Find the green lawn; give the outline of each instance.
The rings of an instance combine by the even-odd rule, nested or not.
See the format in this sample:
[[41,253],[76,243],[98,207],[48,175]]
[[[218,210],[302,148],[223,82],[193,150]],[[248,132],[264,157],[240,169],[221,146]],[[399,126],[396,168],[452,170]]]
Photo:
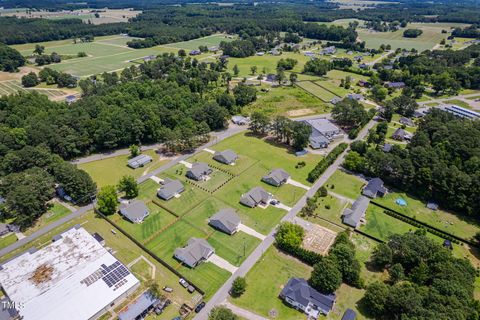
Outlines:
[[466,102],[462,100],[457,99],[454,99],[450,100],[444,102],[447,104],[452,104],[468,109],[472,109],[472,107]]
[[[180,216],[186,213],[190,210],[194,208],[202,201],[208,197],[208,193],[188,183],[182,182],[184,185],[185,191],[180,194],[180,197],[176,198],[175,197],[167,201],[161,199],[156,196],[156,190],[153,196],[160,203],[165,207],[174,212]],[[176,178],[173,176],[161,175],[162,178],[170,177],[171,178]],[[157,188],[160,187],[157,183]]]
[[326,80],[322,81],[319,81],[315,82],[315,83],[328,90],[332,92],[336,95],[340,97],[344,97],[350,92],[349,90],[339,86],[339,81],[331,80]]
[[346,173],[341,170],[337,170],[328,180],[325,185],[326,188],[331,191],[344,196],[353,200],[354,200],[361,194],[361,190],[364,184],[364,182],[359,178],[353,175]]
[[97,184],[100,187],[107,185],[116,185],[121,178],[125,175],[131,175],[137,178],[150,172],[167,163],[168,160],[161,159],[159,155],[153,150],[149,150],[142,153],[152,157],[153,161],[140,168],[134,169],[127,166],[127,162],[129,158],[129,155],[122,155],[95,161],[78,165],[79,168],[87,172]]
[[[318,217],[325,219],[337,224],[342,225],[341,216],[345,207],[349,205],[348,203],[343,200],[341,200],[334,196],[330,195],[326,197],[321,197],[317,203],[319,205],[315,211],[315,215],[318,215]],[[315,217],[311,217],[307,219],[315,222],[316,218]]]
[[26,235],[29,235],[51,223],[58,220],[63,217],[71,213],[71,211],[67,208],[61,204],[55,202],[51,208],[43,215],[38,219],[34,226],[33,226],[29,228],[24,232],[22,232]]
[[327,102],[338,96],[328,91],[321,86],[317,84],[314,82],[307,81],[297,82],[297,86],[301,88],[322,100],[322,101]]
[[15,234],[11,233],[5,236],[0,238],[0,249],[2,249],[9,246],[17,241],[17,237]]
[[[178,164],[169,169],[161,174],[164,176],[168,176],[172,178],[181,180],[187,184],[193,184],[209,191],[210,192],[214,191],[233,176],[226,173],[215,168],[212,168],[213,172],[209,175],[209,179],[205,181],[198,181],[192,180],[186,177],[186,174],[188,170],[183,164]],[[196,162],[196,159],[188,159],[189,162],[192,163]]]
[[387,240],[390,235],[394,234],[402,234],[408,232],[412,230],[416,230],[417,228],[407,223],[390,216],[384,213],[382,209],[374,205],[370,204],[367,210],[366,217],[366,225],[361,225],[360,230],[370,235],[378,238],[382,240]]
[[265,54],[264,56],[252,56],[244,58],[228,58],[228,70],[233,74],[233,68],[236,64],[239,69],[239,77],[252,77],[251,70],[252,65],[257,67],[257,71],[256,75],[261,74],[276,73],[277,62],[281,59],[291,58],[299,61],[292,71],[298,73],[302,72],[305,63],[311,59],[303,55],[304,54],[289,52],[285,52],[278,56],[274,56],[269,54]]
[[[188,160],[194,162],[204,162],[214,167],[219,168],[223,170],[228,172],[233,175],[238,175],[244,172],[253,165],[259,161],[249,157],[243,154],[237,154],[238,158],[234,165],[227,165],[219,162],[213,159],[213,156],[210,152],[203,151],[196,154]],[[209,149],[216,151],[223,151],[227,149],[225,149],[215,146]]]
[[184,266],[178,266],[178,271],[183,275],[195,282],[195,284],[205,291],[204,300],[208,300],[223,284],[231,275],[231,273],[221,268],[210,262],[207,262],[197,266],[194,270]]
[[215,231],[208,239],[208,241],[215,249],[216,254],[228,261],[235,266],[239,266],[261,242],[261,240],[255,237],[249,235],[240,231],[231,236],[219,231]]
[[245,293],[239,298],[234,299],[230,297],[230,301],[234,304],[268,318],[270,310],[275,310],[277,314],[276,319],[306,319],[303,313],[285,305],[278,297],[283,287],[291,277],[301,277],[306,279],[310,278],[311,268],[295,259],[280,252],[273,246],[266,251],[262,257],[246,275],[247,288]]
[[215,46],[219,46],[221,41],[229,42],[234,40],[231,38],[227,37],[227,35],[221,34],[216,34],[208,36],[202,38],[168,44],[164,45],[167,47],[170,47],[178,49],[192,50],[197,49],[201,46],[205,46],[210,47]]

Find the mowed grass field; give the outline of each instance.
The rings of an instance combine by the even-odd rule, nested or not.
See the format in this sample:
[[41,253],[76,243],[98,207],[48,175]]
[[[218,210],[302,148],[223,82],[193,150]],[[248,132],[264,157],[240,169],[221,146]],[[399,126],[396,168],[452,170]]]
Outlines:
[[168,47],[179,49],[192,50],[197,49],[201,46],[208,46],[206,47],[218,46],[222,41],[229,42],[234,40],[234,36],[228,36],[225,34],[216,34],[208,36],[202,38],[186,41],[168,44],[163,46]]
[[66,95],[67,93],[63,91],[58,89],[40,88],[27,88],[29,89],[23,87],[20,81],[16,80],[9,80],[5,81],[0,81],[0,96],[4,96],[12,94],[15,94],[19,92],[23,92],[34,91],[46,95],[50,98],[54,99],[56,98],[60,98]]
[[261,74],[276,73],[277,62],[281,59],[291,58],[299,61],[292,71],[298,73],[302,72],[305,63],[311,59],[303,55],[304,54],[289,52],[285,52],[277,56],[266,54],[263,56],[254,56],[243,58],[229,58],[227,67],[228,67],[229,72],[233,73],[233,69],[236,64],[239,69],[239,77],[252,77],[251,70],[252,65],[257,67],[257,71],[256,75]]
[[307,81],[300,81],[302,82],[297,82],[297,86],[301,88],[322,100],[324,102],[328,102],[334,98],[339,97],[326,89],[315,82]]
[[[357,29],[359,40],[365,41],[368,48],[379,48],[381,44],[390,44],[393,49],[400,48],[409,50],[413,48],[421,52],[425,50],[432,49],[435,45],[439,44],[442,39],[446,39],[449,34],[442,34],[442,30],[446,30],[449,32],[452,27],[465,26],[465,24],[448,23],[409,23],[407,27],[394,32],[376,32],[361,28]],[[406,29],[419,29],[423,31],[423,34],[416,38],[407,38],[403,37],[403,31]]]

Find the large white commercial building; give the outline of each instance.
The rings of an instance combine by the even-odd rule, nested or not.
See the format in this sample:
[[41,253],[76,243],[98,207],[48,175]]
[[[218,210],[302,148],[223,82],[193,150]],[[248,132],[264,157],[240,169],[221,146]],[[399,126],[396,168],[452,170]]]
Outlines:
[[120,262],[101,245],[94,237],[81,227],[75,227],[55,237],[52,243],[37,251],[30,250],[0,265],[0,284],[7,297],[14,304],[22,320],[84,320],[95,319],[102,315],[106,310],[115,305],[131,294],[139,285],[139,280]]

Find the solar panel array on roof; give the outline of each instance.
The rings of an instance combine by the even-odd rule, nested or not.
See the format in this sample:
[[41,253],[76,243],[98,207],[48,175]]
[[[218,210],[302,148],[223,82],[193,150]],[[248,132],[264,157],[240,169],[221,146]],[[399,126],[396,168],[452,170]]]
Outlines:
[[102,279],[106,284],[110,287],[114,286],[122,280],[128,275],[130,274],[129,270],[123,265],[118,261],[113,264],[109,266],[102,264],[102,271],[104,275]]

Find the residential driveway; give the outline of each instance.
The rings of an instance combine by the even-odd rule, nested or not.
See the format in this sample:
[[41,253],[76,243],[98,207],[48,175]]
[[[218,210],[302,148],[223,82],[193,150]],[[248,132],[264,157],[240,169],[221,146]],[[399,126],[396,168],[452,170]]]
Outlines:
[[180,161],[179,162],[179,163],[184,165],[186,168],[190,169],[192,168],[192,164],[186,161],[182,160]]
[[149,178],[159,184],[161,184],[164,180],[156,176],[152,176]]
[[236,272],[238,268],[234,266],[224,259],[215,254],[213,254],[207,261],[212,263],[223,269],[228,271],[233,274],[234,273]]
[[296,181],[289,178],[286,183],[297,187],[302,188],[309,191],[310,187],[305,185],[301,183]]
[[206,152],[213,154],[215,153],[215,151],[208,148],[206,148],[202,149]]
[[282,203],[277,203],[279,204],[273,205],[274,207],[288,211],[289,211],[293,208],[287,206]]
[[239,231],[241,231],[245,233],[255,237],[261,240],[263,240],[267,237],[266,236],[245,225],[240,223],[239,227]]
[[269,320],[250,311],[244,309],[232,304],[227,301],[226,300],[223,304],[223,305],[231,310],[235,314],[240,316],[243,318],[250,320]]

